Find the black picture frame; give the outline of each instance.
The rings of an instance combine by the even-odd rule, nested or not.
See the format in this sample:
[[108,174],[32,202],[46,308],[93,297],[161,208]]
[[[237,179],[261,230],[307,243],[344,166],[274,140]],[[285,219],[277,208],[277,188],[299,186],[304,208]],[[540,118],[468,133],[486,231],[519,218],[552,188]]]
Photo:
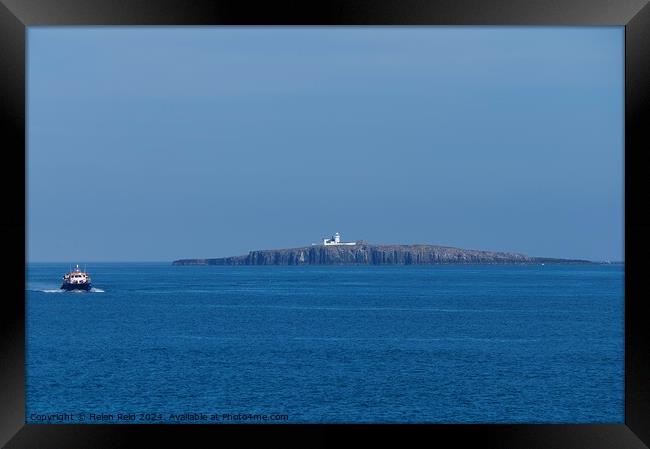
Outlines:
[[298,430],[311,432],[304,445],[324,443],[338,444],[340,430],[364,438],[404,440],[416,433],[430,443],[451,439],[454,446],[514,448],[643,448],[650,443],[650,347],[645,300],[650,297],[644,277],[644,258],[649,252],[650,220],[645,209],[649,205],[647,165],[643,164],[644,151],[650,150],[648,110],[650,106],[650,7],[645,0],[486,1],[454,0],[439,1],[401,0],[332,1],[315,3],[296,1],[251,2],[247,1],[165,0],[149,1],[91,0],[0,0],[0,85],[4,173],[0,177],[3,204],[0,227],[6,246],[2,261],[5,281],[25,278],[26,124],[25,82],[26,32],[29,26],[114,25],[426,25],[625,26],[625,424],[603,425],[353,425],[45,425],[25,424],[25,291],[19,282],[5,282],[0,317],[0,443],[9,448],[35,447],[98,448],[137,445],[155,440],[159,446],[212,446],[227,437],[238,444],[246,445],[251,437],[264,438],[265,444],[279,443]]

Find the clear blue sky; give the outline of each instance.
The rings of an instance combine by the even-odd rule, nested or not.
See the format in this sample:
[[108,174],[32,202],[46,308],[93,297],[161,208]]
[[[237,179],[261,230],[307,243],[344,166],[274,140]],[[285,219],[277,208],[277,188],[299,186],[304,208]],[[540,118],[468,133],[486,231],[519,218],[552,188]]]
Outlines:
[[538,256],[623,260],[624,32],[622,27],[563,28],[559,27],[377,27],[309,28],[256,27],[196,28],[161,27],[33,28],[28,29],[28,260],[77,262],[108,261],[155,261],[246,254],[249,250],[303,246],[339,230],[345,240],[363,239],[375,243],[428,243],[479,249],[516,251]]

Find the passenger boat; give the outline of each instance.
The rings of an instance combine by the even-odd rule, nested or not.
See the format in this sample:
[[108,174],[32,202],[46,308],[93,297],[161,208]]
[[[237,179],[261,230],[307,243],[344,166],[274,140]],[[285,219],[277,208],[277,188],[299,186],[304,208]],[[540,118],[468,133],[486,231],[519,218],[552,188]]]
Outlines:
[[84,271],[81,271],[78,264],[77,264],[75,269],[67,273],[63,277],[63,284],[61,285],[61,289],[69,291],[78,290],[89,291],[91,288],[91,279],[89,274]]

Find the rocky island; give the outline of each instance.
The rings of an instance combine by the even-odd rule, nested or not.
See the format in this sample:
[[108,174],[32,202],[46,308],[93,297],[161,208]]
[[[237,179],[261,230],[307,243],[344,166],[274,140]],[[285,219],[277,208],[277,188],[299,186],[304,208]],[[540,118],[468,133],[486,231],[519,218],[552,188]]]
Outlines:
[[259,250],[251,251],[246,255],[205,259],[182,259],[174,261],[172,265],[423,265],[446,264],[536,264],[547,263],[574,264],[595,263],[585,260],[533,257],[518,253],[471,250],[444,246],[421,244],[370,244],[364,241],[346,243],[341,241],[338,233],[330,239],[323,239],[323,243],[304,247],[284,249]]

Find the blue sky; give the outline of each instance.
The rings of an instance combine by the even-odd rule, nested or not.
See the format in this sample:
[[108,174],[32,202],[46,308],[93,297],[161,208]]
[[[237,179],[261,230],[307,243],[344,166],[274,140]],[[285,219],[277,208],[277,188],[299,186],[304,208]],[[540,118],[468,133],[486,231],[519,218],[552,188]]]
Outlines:
[[70,28],[30,27],[28,31],[28,260],[78,262],[105,261],[154,261],[247,254],[248,250],[303,246],[339,230],[346,241],[362,239],[375,243],[428,243],[479,249],[516,251],[537,256],[623,260],[624,38],[623,27],[332,27],[203,27],[88,27]]

